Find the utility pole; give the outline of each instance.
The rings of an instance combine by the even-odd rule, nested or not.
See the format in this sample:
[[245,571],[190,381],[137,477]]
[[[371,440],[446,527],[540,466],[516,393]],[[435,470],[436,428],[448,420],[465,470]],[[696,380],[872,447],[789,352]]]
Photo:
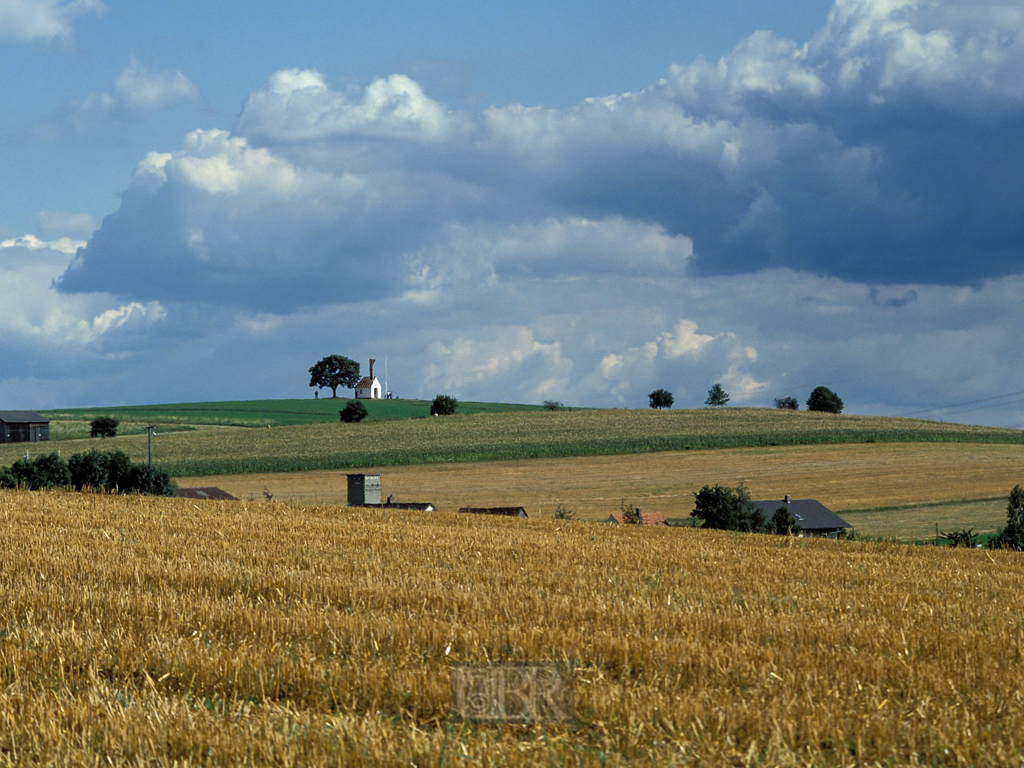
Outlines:
[[147,426],[148,438],[148,465],[149,469],[152,469],[152,439],[155,432],[155,427],[156,426],[152,425]]

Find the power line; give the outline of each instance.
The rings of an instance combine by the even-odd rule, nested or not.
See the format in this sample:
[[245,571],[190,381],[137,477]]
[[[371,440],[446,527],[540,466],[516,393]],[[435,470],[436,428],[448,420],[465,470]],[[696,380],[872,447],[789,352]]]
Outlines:
[[[919,410],[905,414],[908,418],[924,414],[940,411],[949,411],[980,410],[985,408],[1005,406],[1010,403],[996,403],[995,401],[1024,396],[1024,390],[1021,391],[978,399],[944,406],[940,406]],[[984,403],[990,403],[990,405],[980,405]],[[980,406],[978,409],[971,406]]]

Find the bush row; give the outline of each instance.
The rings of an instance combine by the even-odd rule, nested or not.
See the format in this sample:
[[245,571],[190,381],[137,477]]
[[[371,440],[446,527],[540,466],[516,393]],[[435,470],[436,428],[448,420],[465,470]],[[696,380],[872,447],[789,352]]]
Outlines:
[[173,492],[170,475],[165,471],[152,468],[145,464],[133,464],[127,454],[122,451],[104,453],[94,449],[85,453],[73,454],[67,462],[56,453],[42,455],[32,460],[25,458],[17,461],[8,468],[0,468],[0,487],[36,490],[58,488],[90,489],[113,492],[168,496]]

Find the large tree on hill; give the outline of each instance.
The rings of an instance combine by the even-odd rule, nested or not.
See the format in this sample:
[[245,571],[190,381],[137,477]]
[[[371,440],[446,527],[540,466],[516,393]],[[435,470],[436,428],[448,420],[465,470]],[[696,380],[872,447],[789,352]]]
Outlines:
[[841,398],[834,392],[828,388],[823,386],[818,386],[812,392],[807,401],[807,409],[810,411],[824,412],[838,414],[842,412],[844,404]]
[[730,399],[729,395],[724,389],[720,383],[716,383],[709,391],[705,404],[711,407],[720,407],[725,406]]
[[309,386],[319,388],[324,387],[332,389],[332,398],[337,398],[337,387],[354,388],[360,379],[360,367],[358,363],[344,356],[338,355],[329,355],[319,361],[309,369],[310,377],[310,382]]
[[674,403],[674,398],[671,392],[664,389],[658,389],[649,394],[649,398],[650,408],[655,409],[670,409]]

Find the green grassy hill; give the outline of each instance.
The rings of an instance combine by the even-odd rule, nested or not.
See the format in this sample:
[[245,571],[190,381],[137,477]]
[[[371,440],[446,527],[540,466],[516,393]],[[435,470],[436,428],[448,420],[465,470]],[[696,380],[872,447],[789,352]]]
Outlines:
[[[142,432],[147,424],[162,426],[217,426],[264,427],[339,422],[339,412],[349,399],[335,398],[208,402],[52,410],[41,412],[56,423],[51,424],[51,439],[70,439],[89,436],[89,421],[99,416],[111,416],[123,422],[119,432],[125,434]],[[429,417],[431,401],[400,399],[396,400],[361,400],[368,410],[367,421]],[[459,402],[458,414],[496,413],[544,410],[543,406],[499,403]]]
[[[521,405],[518,412],[482,412],[435,418],[381,418],[356,424],[338,424],[336,413],[340,401],[284,401],[304,404],[290,413],[279,407],[277,417],[310,418],[309,411],[324,408],[321,421],[327,421],[327,403],[336,412],[330,422],[234,429],[200,427],[188,432],[158,432],[154,450],[159,465],[177,476],[347,468],[373,466],[640,453],[659,451],[781,445],[924,441],[1023,444],[1022,431],[907,419],[740,408],[659,411],[649,409],[546,411]],[[97,447],[125,450],[138,461],[146,456],[146,435],[128,435],[102,441],[86,439],[60,441],[59,446],[31,445],[33,455],[59,447],[64,455]],[[193,424],[231,424],[229,411],[210,406],[208,412],[192,411]],[[0,464],[8,464],[23,455],[28,445],[0,446]],[[169,406],[163,417],[173,424],[187,415],[189,406]],[[249,421],[260,424],[273,416],[250,403]],[[385,408],[410,401],[377,402]],[[130,409],[109,409],[107,413],[127,414]],[[494,410],[517,408],[494,404]]]

